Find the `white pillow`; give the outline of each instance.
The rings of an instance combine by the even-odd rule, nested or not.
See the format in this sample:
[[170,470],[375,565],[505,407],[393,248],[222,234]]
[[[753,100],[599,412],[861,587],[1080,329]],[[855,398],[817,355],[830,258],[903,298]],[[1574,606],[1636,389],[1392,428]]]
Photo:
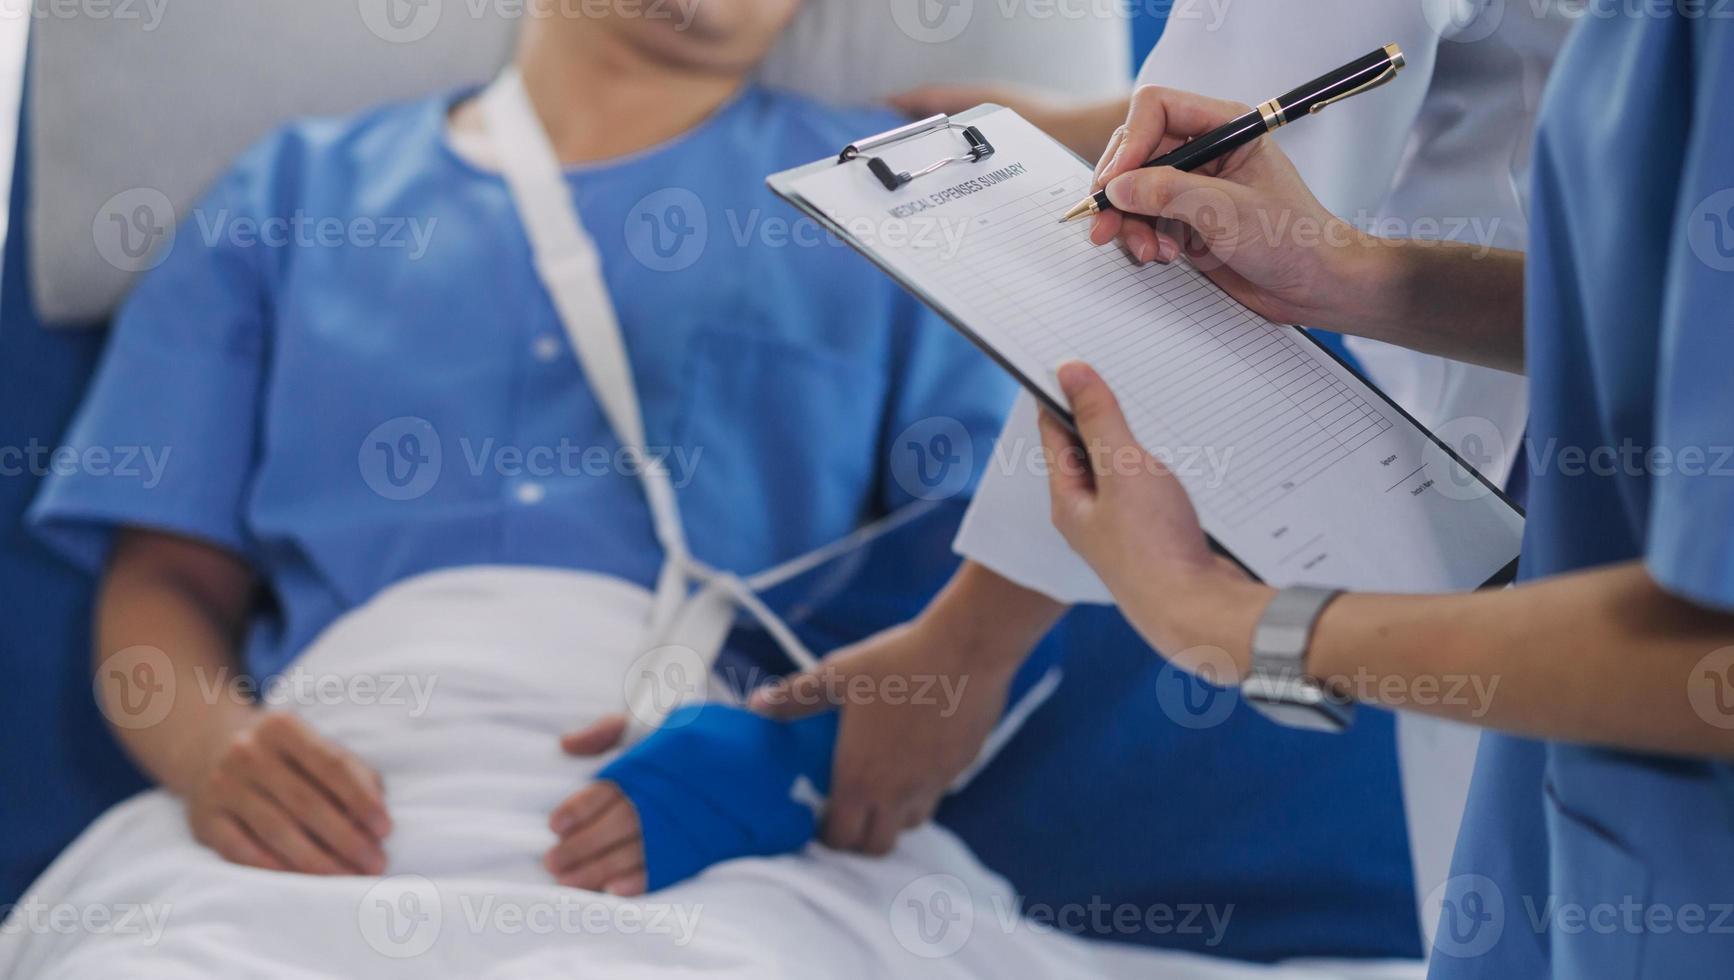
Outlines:
[[[241,150],[276,125],[295,116],[346,112],[490,77],[508,57],[525,0],[117,0],[103,15],[56,16],[55,0],[42,0],[33,27],[30,93],[32,194],[29,215],[33,294],[38,312],[47,323],[96,323],[106,318],[148,259],[136,252],[150,231],[183,211]],[[764,69],[766,80],[837,102],[866,102],[913,85],[941,81],[1014,81],[1085,97],[1126,88],[1130,76],[1127,22],[1119,15],[1064,13],[1065,4],[1025,4],[1009,15],[1003,0],[806,0],[806,7]],[[648,10],[694,0],[634,0]]]

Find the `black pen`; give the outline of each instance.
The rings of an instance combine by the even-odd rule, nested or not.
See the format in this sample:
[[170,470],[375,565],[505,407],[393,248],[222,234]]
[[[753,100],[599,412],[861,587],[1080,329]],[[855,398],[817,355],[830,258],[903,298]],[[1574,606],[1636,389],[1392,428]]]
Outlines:
[[[1393,79],[1407,62],[1398,44],[1392,43],[1268,102],[1216,129],[1192,139],[1162,156],[1143,164],[1142,168],[1169,167],[1189,172],[1220,158],[1270,132],[1307,115],[1316,113],[1334,103],[1379,86]],[[1060,221],[1065,222],[1099,213],[1113,207],[1103,189],[1072,208]]]

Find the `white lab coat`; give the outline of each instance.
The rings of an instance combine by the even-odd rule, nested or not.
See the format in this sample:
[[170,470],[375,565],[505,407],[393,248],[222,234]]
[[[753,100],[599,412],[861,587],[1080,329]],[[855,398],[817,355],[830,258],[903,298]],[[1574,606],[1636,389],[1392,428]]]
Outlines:
[[[1397,81],[1279,131],[1275,136],[1322,202],[1336,214],[1387,237],[1446,238],[1503,248],[1524,248],[1531,134],[1543,83],[1574,19],[1575,2],[1483,0],[1241,0],[1233,4],[1178,0],[1160,42],[1142,69],[1138,82],[1186,89],[1257,104],[1312,76],[1396,40],[1409,62]],[[1424,424],[1471,457],[1494,480],[1506,478],[1525,428],[1526,383],[1518,376],[1352,338],[1348,343],[1375,383]],[[1069,602],[1109,602],[1107,590],[1050,525],[1045,475],[1006,464],[1023,455],[996,454],[956,542],[960,553],[1021,584]],[[1399,747],[1419,901],[1445,881],[1473,763],[1476,733],[1467,727],[1405,714],[1399,726]],[[1030,445],[1036,438],[1034,403],[1026,394],[1008,422],[1004,444]],[[1422,918],[1430,942],[1434,923]]]

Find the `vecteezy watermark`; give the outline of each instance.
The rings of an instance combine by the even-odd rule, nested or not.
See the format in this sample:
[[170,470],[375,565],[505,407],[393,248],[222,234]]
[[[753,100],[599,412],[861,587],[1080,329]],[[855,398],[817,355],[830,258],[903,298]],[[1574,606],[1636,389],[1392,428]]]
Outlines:
[[705,0],[358,0],[359,13],[367,29],[380,39],[398,45],[426,40],[439,25],[448,9],[459,12],[471,20],[522,20],[541,17],[585,18],[589,19],[624,18],[668,22],[675,31],[689,30]]
[[149,728],[165,720],[173,708],[177,694],[177,679],[173,664],[166,652],[157,647],[139,645],[122,649],[106,657],[98,664],[93,681],[94,698],[103,715],[116,727],[129,730]]
[[1734,730],[1734,646],[1718,648],[1704,656],[1693,667],[1687,681],[1688,700],[1694,711],[1704,722],[1719,729]]
[[897,486],[919,500],[937,500],[948,499],[966,490],[975,472],[975,451],[971,433],[960,421],[949,417],[931,417],[916,421],[897,435],[891,446],[890,469]]
[[420,956],[433,948],[443,928],[444,904],[439,888],[430,879],[417,875],[394,875],[381,879],[366,890],[357,907],[357,921],[362,936],[371,948],[383,956],[395,959],[406,959]]
[[0,446],[0,477],[37,477],[78,475],[136,481],[142,489],[154,489],[161,483],[172,453],[172,447],[131,445],[97,446],[50,446],[33,438],[23,446]]
[[1215,31],[1224,23],[1231,0],[887,0],[895,24],[904,35],[920,43],[939,44],[957,40],[973,23],[991,18],[1046,23],[1089,20],[1123,22],[1140,13],[1172,21],[1202,21],[1204,30]]
[[889,909],[889,925],[894,938],[908,952],[925,959],[938,959],[956,954],[970,941],[976,923],[976,906],[968,885],[960,878],[947,874],[929,874],[916,879],[903,887],[894,897]]
[[988,461],[989,469],[1002,475],[1032,474],[1047,477],[1056,466],[1062,474],[1076,475],[1084,472],[1130,476],[1166,471],[1181,479],[1187,486],[1199,489],[1215,489],[1225,483],[1236,453],[1233,446],[1159,446],[1148,449],[1137,445],[1110,446],[1097,440],[1074,448],[1055,461],[1040,441],[1023,435],[999,439]]
[[1709,268],[1722,272],[1734,272],[1734,187],[1713,193],[1697,206],[1689,217],[1686,230],[1688,242],[1695,256]]
[[141,273],[154,268],[166,260],[173,248],[178,222],[174,206],[166,194],[156,188],[132,188],[113,195],[98,210],[92,221],[92,242],[99,256],[115,268],[127,273]]
[[1156,679],[1156,700],[1164,715],[1181,727],[1194,730],[1214,728],[1227,720],[1241,701],[1234,687],[1238,669],[1225,649],[1205,646],[1192,648],[1171,659],[1165,659]]
[[193,224],[206,248],[224,245],[237,249],[263,248],[278,249],[373,249],[405,252],[408,260],[418,260],[426,255],[438,224],[437,216],[312,215],[298,208],[286,215],[255,216],[234,214],[224,207],[213,211],[200,208],[193,211]]
[[0,20],[15,20],[31,17],[40,20],[86,20],[122,23],[136,23],[142,32],[152,32],[162,24],[169,0],[0,0]]
[[1158,935],[1169,936],[1202,936],[1204,945],[1213,948],[1223,943],[1234,913],[1233,905],[1112,902],[1098,895],[1082,902],[1055,903],[1033,902],[996,890],[984,896],[976,896],[965,881],[951,874],[937,873],[920,876],[898,891],[889,908],[889,925],[894,938],[907,951],[926,960],[954,956],[985,928],[1006,936],[1021,932],[1043,934],[1055,932],[1106,937]]
[[1439,923],[1434,942],[1434,952],[1457,958],[1471,958],[1486,954],[1498,942],[1506,927],[1506,905],[1503,893],[1495,881],[1482,875],[1464,874],[1451,877],[1432,890],[1423,905],[1422,916]]
[[710,687],[710,669],[704,658],[691,648],[676,643],[647,650],[634,659],[623,676],[623,691],[629,714],[635,722],[645,727],[680,727],[681,722],[668,723],[669,716],[682,707],[705,701]]
[[37,935],[76,937],[97,935],[136,937],[140,946],[153,947],[159,943],[167,927],[173,907],[164,903],[81,904],[45,901],[33,895],[26,895],[16,903],[0,904],[0,936]]
[[[709,208],[697,193],[685,187],[665,187],[644,196],[628,212],[622,232],[629,253],[646,268],[659,272],[677,272],[690,268],[702,258],[713,243],[721,245],[718,227],[726,233],[726,243],[739,251],[750,248],[781,249],[848,248],[847,242],[809,217],[789,217],[752,208]],[[924,214],[919,204],[907,204],[879,218],[856,216],[843,223],[842,228],[851,239],[873,246],[920,250],[947,260],[957,257],[971,223],[939,214]]]
[[388,500],[401,501],[417,499],[431,490],[439,478],[443,463],[443,450],[438,433],[427,419],[410,416],[401,416],[384,422],[374,428],[363,439],[357,453],[358,467],[365,484],[380,496]]
[[[661,471],[677,491],[693,482],[703,457],[703,446],[633,447],[587,444],[565,437],[550,445],[525,445],[502,443],[493,437],[461,435],[455,441],[464,474],[470,479],[497,479],[518,483],[518,500],[525,504],[540,502],[546,489],[538,481],[577,477],[624,476],[637,479],[652,471]],[[400,416],[377,425],[364,436],[357,450],[357,466],[364,483],[383,498],[396,501],[414,500],[428,494],[450,469],[442,436],[429,420],[414,416]]]
[[259,678],[223,667],[213,671],[203,668],[193,670],[199,697],[207,704],[226,702],[239,705],[259,705],[276,709],[300,709],[343,706],[401,708],[408,719],[420,718],[426,714],[438,684],[438,674],[384,673],[322,673],[296,668],[280,674]]
[[428,254],[438,222],[437,216],[347,215],[315,215],[299,209],[283,215],[246,216],[225,208],[192,210],[190,222],[182,223],[169,197],[157,188],[132,188],[113,195],[100,207],[92,223],[92,241],[100,257],[122,272],[137,273],[151,270],[169,258],[181,233],[191,230],[205,248],[254,249],[347,249],[401,251],[412,262]]
[[357,922],[364,940],[379,954],[394,959],[410,959],[431,951],[442,935],[460,931],[467,935],[538,936],[614,935],[663,938],[674,948],[691,944],[702,919],[704,905],[620,900],[576,892],[538,899],[463,891],[450,900],[433,881],[418,875],[393,875],[375,883],[362,897],[357,908]]

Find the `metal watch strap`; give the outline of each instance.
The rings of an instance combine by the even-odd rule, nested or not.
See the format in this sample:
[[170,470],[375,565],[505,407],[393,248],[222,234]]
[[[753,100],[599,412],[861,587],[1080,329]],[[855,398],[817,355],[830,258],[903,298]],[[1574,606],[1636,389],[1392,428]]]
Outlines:
[[1342,594],[1342,590],[1303,586],[1292,586],[1278,591],[1267,606],[1255,629],[1252,646],[1252,663],[1254,671],[1269,671],[1281,674],[1305,674],[1305,659],[1316,620],[1328,604]]
[[1337,695],[1307,672],[1307,658],[1314,626],[1320,614],[1341,591],[1301,586],[1280,590],[1266,608],[1255,629],[1252,646],[1252,668],[1241,689],[1243,697],[1256,710],[1278,725],[1324,732],[1342,732],[1352,723],[1356,709],[1353,701]]

